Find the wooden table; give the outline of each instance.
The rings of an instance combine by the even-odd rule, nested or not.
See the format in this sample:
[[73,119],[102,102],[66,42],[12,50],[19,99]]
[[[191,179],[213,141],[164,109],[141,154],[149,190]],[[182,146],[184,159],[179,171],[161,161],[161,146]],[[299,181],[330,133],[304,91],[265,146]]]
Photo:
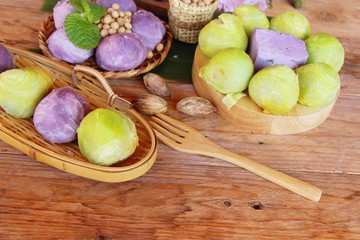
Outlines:
[[[311,22],[313,32],[326,32],[337,36],[345,47],[346,61],[340,73],[342,84],[340,95],[329,118],[317,128],[305,133],[283,136],[256,134],[245,128],[230,124],[215,114],[202,117],[190,117],[180,113],[174,107],[181,98],[196,95],[192,84],[170,83],[173,95],[169,102],[170,107],[168,114],[191,125],[224,147],[273,168],[315,185],[324,191],[320,202],[312,202],[282,188],[240,168],[216,159],[177,152],[160,143],[157,160],[152,168],[144,175],[132,181],[120,183],[105,183],[91,180],[69,174],[35,161],[13,148],[0,141],[0,239],[207,239],[360,239],[360,34],[360,2],[347,0],[343,1],[327,0],[310,1],[304,0],[304,7],[300,10]],[[2,0],[0,4],[0,40],[27,49],[38,48],[38,27],[48,14],[40,11],[42,1]],[[146,91],[140,78],[133,80],[120,79],[112,81],[112,88],[129,100]],[[285,10],[294,10],[286,0],[274,0],[272,9],[266,10],[266,14],[272,16]],[[160,13],[166,13],[166,3],[159,3],[163,8],[158,9]]]

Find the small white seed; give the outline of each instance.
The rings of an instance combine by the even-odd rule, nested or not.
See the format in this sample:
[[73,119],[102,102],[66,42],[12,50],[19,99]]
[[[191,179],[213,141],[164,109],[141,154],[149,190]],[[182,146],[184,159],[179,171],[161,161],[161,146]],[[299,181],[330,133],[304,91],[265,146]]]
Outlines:
[[156,45],[156,49],[159,53],[160,52],[164,50],[164,45],[161,43],[160,43]]
[[117,18],[117,22],[119,23],[119,26],[124,26],[125,21],[124,18]]
[[120,9],[120,5],[118,3],[114,3],[111,5],[111,9],[112,8],[115,10],[119,10]]
[[117,30],[112,28],[111,27],[108,31],[109,35],[113,35],[117,33]]
[[129,22],[130,24],[131,20],[131,17],[129,16],[124,16],[124,18],[125,22]]
[[109,24],[103,24],[102,28],[106,30],[110,29],[111,28]]
[[118,18],[119,16],[119,12],[117,11],[113,11],[112,10],[111,15],[113,18]]
[[132,16],[132,12],[130,11],[126,11],[124,12],[125,16],[127,16],[131,17]]
[[110,14],[106,14],[103,18],[104,23],[108,24],[112,22],[112,18]]
[[112,22],[110,25],[111,28],[116,30],[119,29],[120,26],[118,22]]
[[126,29],[132,29],[132,25],[128,22],[124,22],[126,23],[124,25]]
[[126,31],[125,27],[121,26],[123,27],[121,27],[118,29],[118,33],[124,33]]
[[148,51],[147,54],[147,59],[151,59],[154,55],[152,51]]
[[100,32],[100,34],[103,38],[109,35],[108,30],[104,29],[103,28]]

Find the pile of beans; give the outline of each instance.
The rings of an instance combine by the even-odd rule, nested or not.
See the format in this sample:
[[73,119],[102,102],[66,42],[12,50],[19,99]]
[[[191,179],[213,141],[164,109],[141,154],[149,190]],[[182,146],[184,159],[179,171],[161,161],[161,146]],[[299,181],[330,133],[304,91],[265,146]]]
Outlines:
[[120,5],[118,4],[112,4],[112,6],[111,7],[107,9],[107,14],[101,18],[100,22],[96,24],[100,30],[101,37],[105,37],[109,35],[112,35],[117,33],[132,32],[132,28],[131,21],[132,12],[128,11],[124,12],[120,10]]
[[[107,14],[102,17],[99,22],[96,23],[100,31],[102,38],[104,38],[111,35],[119,33],[128,33],[132,32],[132,23],[131,25],[132,12],[128,11],[121,11],[120,9],[120,5],[116,3],[114,3],[111,7],[106,10]],[[160,43],[156,45],[156,49],[159,53],[160,52],[164,50],[164,44]],[[152,50],[147,52],[147,57],[148,59],[152,58],[154,54],[153,54]],[[205,0],[203,1],[207,1],[209,0]]]

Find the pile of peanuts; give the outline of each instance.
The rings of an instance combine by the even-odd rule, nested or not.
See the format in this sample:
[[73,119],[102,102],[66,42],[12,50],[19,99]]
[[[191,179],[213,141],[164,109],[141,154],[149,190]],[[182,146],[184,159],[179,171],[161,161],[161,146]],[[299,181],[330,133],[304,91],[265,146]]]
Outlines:
[[[111,7],[107,9],[107,14],[105,15],[96,23],[100,31],[102,38],[119,33],[131,33],[132,31],[132,23],[131,25],[132,12],[128,11],[121,11],[120,9],[120,5],[116,3],[114,3]],[[164,50],[164,46],[162,43],[158,43],[155,49],[159,52],[163,51]],[[147,58],[149,59],[153,57],[154,55],[155,54],[151,51],[147,51]],[[203,0],[206,1],[208,0]]]
[[117,33],[132,32],[132,27],[131,22],[132,12],[128,11],[124,12],[120,10],[120,5],[116,3],[114,3],[111,7],[107,9],[107,14],[103,16],[99,22],[98,21],[97,25],[100,30],[100,33],[103,38],[109,35],[112,35]]
[[199,6],[199,7],[210,6],[213,2],[214,4],[214,0],[180,0],[183,2],[188,5],[196,7]]

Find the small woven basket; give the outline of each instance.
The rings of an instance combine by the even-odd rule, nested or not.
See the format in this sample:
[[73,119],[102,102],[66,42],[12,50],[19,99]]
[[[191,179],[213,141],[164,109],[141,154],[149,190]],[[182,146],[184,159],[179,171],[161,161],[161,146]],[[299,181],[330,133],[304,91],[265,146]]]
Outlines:
[[0,140],[18,149],[33,159],[44,163],[61,170],[80,176],[104,182],[119,182],[128,181],[138,177],[146,173],[151,167],[156,160],[158,141],[152,129],[148,123],[140,114],[130,107],[131,103],[120,97],[112,91],[111,87],[101,73],[87,66],[75,65],[73,68],[64,62],[54,61],[44,56],[5,45],[12,55],[17,68],[32,67],[40,67],[52,77],[54,82],[54,88],[66,86],[71,86],[89,101],[92,109],[101,108],[110,108],[124,113],[133,120],[136,126],[137,132],[139,139],[139,145],[130,157],[109,167],[96,165],[89,162],[82,154],[76,140],[65,144],[53,144],[48,142],[36,131],[31,118],[19,119],[12,117],[0,107]]
[[[98,71],[107,79],[126,78],[134,77],[148,72],[153,69],[164,61],[170,49],[173,40],[173,36],[171,31],[169,25],[163,22],[166,29],[165,36],[161,42],[164,46],[164,49],[160,52],[156,50],[153,51],[154,55],[151,59],[147,59],[137,68],[122,72],[118,72],[106,71],[102,69],[98,66],[96,62],[95,57],[92,57],[83,63],[81,65],[89,66]],[[39,47],[42,51],[44,55],[54,60],[61,61],[54,57],[48,48],[47,41],[51,34],[55,31],[55,27],[53,15],[51,13],[47,18],[42,24],[39,30],[39,37],[38,35],[39,43]]]
[[202,28],[211,20],[214,13],[218,5],[219,0],[215,0],[211,5],[207,6],[195,6],[189,5],[185,3],[181,0],[169,0],[169,6],[170,6],[168,11],[169,23],[171,30],[175,39],[187,43],[192,43],[194,44],[198,42],[198,36]]

